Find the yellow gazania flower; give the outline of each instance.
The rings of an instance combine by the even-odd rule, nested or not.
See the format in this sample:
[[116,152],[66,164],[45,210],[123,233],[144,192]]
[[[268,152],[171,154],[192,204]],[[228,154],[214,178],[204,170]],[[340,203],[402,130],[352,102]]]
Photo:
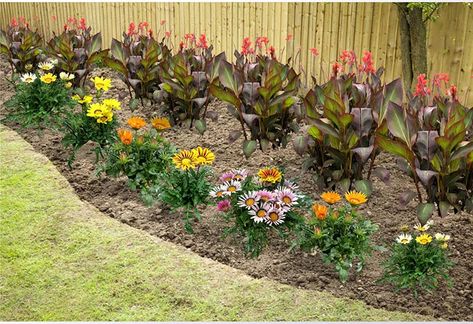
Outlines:
[[275,167],[269,168],[266,167],[259,170],[257,175],[262,182],[275,183],[280,182],[282,178],[282,175],[280,171],[276,168]]
[[72,99],[76,101],[80,104],[88,104],[92,102],[93,101],[93,97],[89,95],[85,95],[82,99],[79,95],[75,95],[71,97],[73,98]]
[[106,106],[110,108],[110,109],[119,110],[121,109],[121,105],[120,101],[119,101],[115,99],[105,99],[101,102]]
[[48,84],[49,84],[56,81],[57,77],[51,73],[48,73],[40,77],[40,79],[43,83]]
[[414,226],[414,229],[420,232],[424,232],[428,230],[430,227],[428,223],[424,224],[426,225],[422,225],[419,223]]
[[172,160],[176,168],[180,169],[185,171],[191,168],[195,168],[197,164],[197,157],[195,152],[193,151],[185,150],[181,150],[179,153],[175,154]]
[[416,238],[416,242],[417,242],[422,245],[425,245],[431,242],[433,237],[426,233],[421,235],[417,237]]
[[108,107],[102,104],[98,103],[91,104],[87,112],[87,116],[90,117],[98,118],[103,116],[108,112],[110,111]]
[[113,119],[113,113],[114,112],[106,110],[102,116],[97,118],[97,123],[101,123],[105,124],[112,121]]
[[199,147],[196,148],[191,150],[196,154],[197,161],[197,165],[202,165],[200,164],[207,165],[211,165],[215,159],[215,155],[214,154],[211,150],[207,148],[203,148],[199,146]]
[[134,117],[129,118],[127,122],[129,126],[133,128],[134,129],[140,129],[146,126],[146,122],[143,118],[136,116],[132,116]]
[[345,193],[345,199],[352,205],[360,205],[367,202],[367,198],[365,194],[360,192],[355,191],[352,191]]
[[91,79],[91,80],[94,84],[97,91],[98,90],[108,91],[111,86],[111,79],[106,79],[99,77],[96,77]]
[[321,196],[321,197],[326,203],[330,204],[334,204],[340,201],[341,200],[341,196],[337,193],[332,191],[333,192],[324,192]]
[[169,120],[165,117],[156,117],[151,120],[152,127],[153,126],[156,130],[161,131],[167,129],[169,129],[171,126]]
[[41,70],[48,71],[54,68],[54,65],[50,62],[40,62],[38,65],[38,66]]

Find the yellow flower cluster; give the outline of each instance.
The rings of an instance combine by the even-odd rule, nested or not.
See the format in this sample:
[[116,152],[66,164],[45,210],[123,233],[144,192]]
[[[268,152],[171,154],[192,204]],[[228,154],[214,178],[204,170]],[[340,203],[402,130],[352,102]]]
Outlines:
[[[435,237],[435,241],[437,241],[442,249],[446,249],[448,246],[448,242],[450,239],[450,235],[446,235],[441,233],[436,233],[434,237],[426,231],[433,225],[433,221],[429,220],[426,224],[420,225],[422,224],[416,224],[413,228],[420,233],[415,238],[415,242],[421,245],[429,245]],[[402,234],[397,237],[396,241],[401,244],[409,244],[412,240],[412,235],[408,234],[409,228],[408,224],[401,227]]]
[[96,90],[101,91],[107,92],[110,89],[111,85],[111,79],[104,78],[100,77],[96,77],[91,79],[92,83],[93,82],[96,89]]
[[191,150],[182,150],[176,154],[174,156],[172,160],[176,168],[186,171],[186,170],[193,169],[201,165],[211,165],[215,159],[215,155],[211,150],[207,148],[203,148],[199,146],[199,147],[195,148]]
[[[91,117],[96,119],[97,123],[101,123],[106,124],[113,120],[113,110],[117,110],[121,109],[121,104],[118,100],[114,99],[105,99],[100,103],[94,103],[90,105],[87,111],[87,117]],[[82,100],[86,99],[86,95]]]

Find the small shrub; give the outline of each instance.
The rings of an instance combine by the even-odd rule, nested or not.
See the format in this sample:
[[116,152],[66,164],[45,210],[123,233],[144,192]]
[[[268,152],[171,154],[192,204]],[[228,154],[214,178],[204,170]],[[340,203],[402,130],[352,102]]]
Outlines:
[[12,72],[21,73],[31,73],[37,65],[37,64],[42,53],[42,38],[37,31],[30,30],[29,25],[22,16],[19,21],[15,18],[12,19],[6,31],[0,29],[0,54],[6,56],[12,68]]
[[349,276],[349,271],[353,266],[356,261],[356,272],[362,271],[366,259],[371,253],[374,248],[371,243],[371,235],[378,230],[378,226],[365,219],[356,209],[357,206],[366,202],[366,195],[353,191],[345,194],[345,198],[348,203],[343,203],[342,206],[335,206],[341,199],[340,194],[333,192],[326,192],[321,195],[322,199],[331,205],[327,206],[315,203],[312,207],[312,217],[304,224],[299,228],[298,237],[295,244],[300,246],[304,250],[311,252],[315,250],[320,252],[325,263],[334,265],[341,281],[346,282]]
[[108,175],[115,177],[124,176],[128,177],[128,184],[132,190],[139,190],[142,199],[147,205],[151,205],[154,199],[154,190],[158,183],[159,175],[168,169],[174,150],[170,144],[159,134],[170,126],[169,121],[165,118],[156,117],[151,122],[153,129],[150,130],[136,129],[136,127],[141,125],[135,121],[130,123],[134,126],[133,130],[123,129],[118,130],[119,141],[108,147],[106,151],[106,160],[98,172],[104,172]]
[[284,180],[283,175],[278,169],[274,168],[264,168],[259,171],[256,179],[251,176],[244,170],[233,170],[220,175],[220,184],[214,187],[210,194],[214,199],[225,220],[232,225],[225,230],[225,235],[232,234],[238,234],[244,236],[244,252],[256,258],[269,243],[270,232],[274,231],[284,238],[304,219],[298,213],[298,209],[307,204],[307,198],[297,192],[297,187],[294,183]]
[[388,282],[394,285],[397,290],[408,289],[417,297],[420,292],[425,291],[430,291],[437,289],[442,280],[451,283],[448,271],[453,265],[448,256],[448,243],[451,236],[438,233],[433,235],[428,232],[434,222],[428,222],[423,225],[419,224],[414,227],[416,231],[414,234],[410,234],[408,225],[403,227],[403,233],[399,235],[390,248],[390,257],[384,264],[384,273],[381,281]]
[[41,71],[26,73],[20,76],[19,82],[15,84],[15,92],[14,96],[4,103],[8,113],[7,120],[19,123],[23,127],[50,127],[54,128],[59,126],[63,118],[71,111],[75,104],[70,97],[70,92],[67,88],[67,81],[62,80],[56,75],[48,71]]
[[78,19],[70,18],[70,25],[66,24],[63,32],[59,35],[53,37],[48,43],[47,51],[50,57],[57,61],[56,67],[59,72],[64,72],[75,76],[71,81],[74,88],[82,86],[96,63],[101,61],[108,56],[109,49],[102,50],[102,38],[101,33],[91,34],[91,27],[86,26],[85,18]]
[[109,90],[112,80],[99,77],[95,77],[93,80],[97,92],[95,97],[89,94],[85,94],[81,91],[72,97],[82,107],[79,111],[69,114],[64,120],[62,127],[64,134],[62,142],[65,147],[71,149],[71,154],[68,161],[69,168],[75,158],[76,152],[89,141],[96,143],[94,150],[96,154],[96,163],[103,156],[105,148],[116,141],[117,135],[116,136],[117,121],[114,117],[114,110],[121,110],[121,103],[115,99],[101,99],[102,95]]
[[170,206],[173,210],[182,209],[184,214],[184,227],[188,232],[192,232],[192,222],[201,218],[198,206],[203,205],[207,203],[210,189],[210,185],[208,178],[211,173],[211,168],[209,167],[215,159],[215,155],[207,148],[198,147],[191,150],[182,150],[173,156],[172,160],[174,167],[159,177],[159,192],[158,199]]

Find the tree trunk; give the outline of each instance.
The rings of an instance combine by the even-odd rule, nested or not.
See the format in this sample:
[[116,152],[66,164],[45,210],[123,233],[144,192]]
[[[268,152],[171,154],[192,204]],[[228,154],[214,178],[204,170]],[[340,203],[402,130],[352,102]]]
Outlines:
[[407,3],[398,3],[398,13],[400,22],[401,44],[401,51],[402,67],[404,87],[407,89],[411,89],[414,82],[418,75],[423,73],[427,73],[427,69],[426,24],[423,19],[422,12],[422,8],[415,7],[411,9],[407,8]]

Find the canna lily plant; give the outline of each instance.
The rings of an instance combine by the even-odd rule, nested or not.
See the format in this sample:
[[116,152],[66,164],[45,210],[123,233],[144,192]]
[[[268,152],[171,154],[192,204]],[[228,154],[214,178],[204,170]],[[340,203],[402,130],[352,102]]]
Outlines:
[[37,31],[32,31],[29,27],[29,25],[23,17],[22,16],[19,20],[14,17],[6,30],[0,30],[0,55],[6,56],[12,68],[12,72],[23,73],[33,72],[39,60],[39,57],[42,52],[42,38]]
[[[390,102],[402,103],[402,88],[400,78],[386,85],[380,84],[381,69],[374,73],[374,68],[369,68],[369,73],[362,70],[353,70],[346,74],[341,74],[335,70],[330,82],[320,85],[316,85],[306,95],[303,100],[301,114],[309,124],[304,135],[298,136],[294,141],[294,147],[297,153],[302,156],[308,153],[309,156],[304,163],[304,168],[315,170],[317,182],[320,188],[333,188],[338,185],[345,191],[355,188],[368,194],[372,193],[370,178],[372,173],[375,159],[380,152],[375,141],[375,134],[387,134],[386,122],[387,108]],[[379,168],[375,172],[383,180],[387,180],[389,175],[386,170]],[[368,170],[366,178],[362,178],[366,170]],[[356,57],[350,56],[354,63]]]
[[[162,82],[159,65],[163,61],[167,60],[171,55],[171,51],[163,40],[159,42],[153,38],[152,31],[142,28],[136,31],[133,23],[131,23],[128,32],[123,34],[123,42],[112,38],[111,51],[111,57],[104,58],[104,63],[109,67],[118,72],[122,80],[127,86],[131,97],[133,89],[134,98],[139,99],[144,103],[143,99],[155,99],[155,92],[160,90],[159,86]],[[143,22],[139,24],[143,27]]]
[[160,73],[163,83],[159,86],[167,95],[168,108],[167,112],[173,118],[176,123],[190,121],[190,127],[195,126],[198,131],[202,134],[206,129],[206,124],[205,119],[207,115],[217,117],[216,112],[208,112],[207,107],[211,100],[211,96],[209,92],[209,85],[218,78],[218,74],[220,62],[225,59],[225,54],[222,53],[214,57],[212,54],[212,46],[198,51],[194,48],[182,49],[177,54],[162,62],[160,66]]
[[241,62],[237,53],[237,64],[232,64],[226,61],[222,61],[219,67],[219,75],[218,82],[214,81],[210,86],[210,94],[230,104],[227,109],[240,121],[241,131],[236,130],[231,133],[230,138],[235,141],[242,133],[244,137],[243,148],[244,153],[247,158],[259,147],[262,151],[271,147],[286,146],[289,140],[289,133],[299,130],[295,118],[295,107],[298,100],[297,93],[300,86],[299,75],[289,65],[281,63],[271,57],[258,55],[255,62],[248,60]]
[[[405,107],[392,103],[388,106],[387,123],[389,135],[377,135],[376,142],[380,148],[401,158],[403,168],[412,178],[416,187],[419,204],[417,208],[419,220],[424,225],[437,207],[439,215],[445,215],[453,207],[454,211],[465,210],[471,212],[473,208],[473,196],[471,190],[473,186],[473,142],[467,139],[467,133],[472,130],[473,118],[473,110],[468,109],[459,103],[455,95],[446,98],[439,93],[430,99],[430,90],[426,85],[425,76],[420,76],[416,91]],[[423,186],[427,195],[427,200],[423,199],[420,186]]]
[[101,33],[91,34],[91,27],[87,27],[85,23],[85,19],[81,18],[77,24],[71,27],[66,24],[63,33],[56,35],[47,43],[48,54],[57,62],[56,67],[58,71],[74,75],[72,82],[74,88],[83,86],[94,65],[104,60],[108,55],[109,49],[102,50],[102,38]]

